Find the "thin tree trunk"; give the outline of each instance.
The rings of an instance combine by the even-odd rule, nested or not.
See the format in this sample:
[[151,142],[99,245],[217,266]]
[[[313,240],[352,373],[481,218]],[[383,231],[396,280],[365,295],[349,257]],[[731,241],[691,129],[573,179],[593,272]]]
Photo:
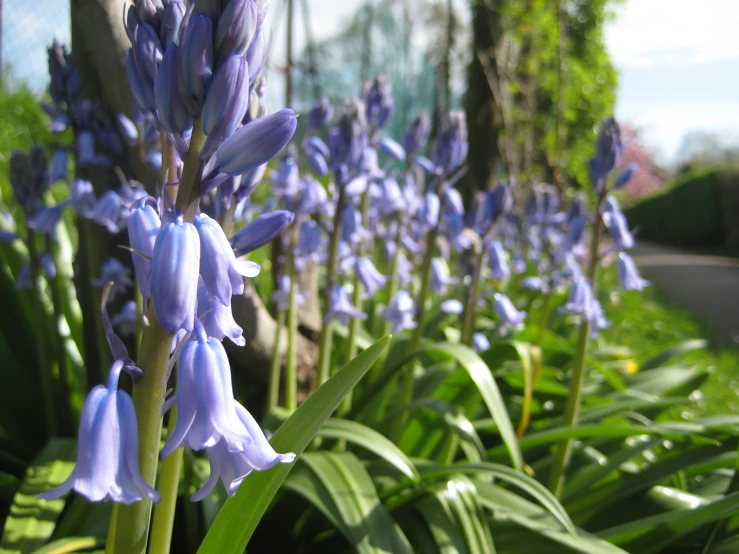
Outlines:
[[[498,143],[501,127],[498,114],[499,106],[495,98],[478,53],[483,53],[495,58],[501,34],[500,15],[498,11],[499,0],[472,0],[472,54],[468,72],[468,83],[465,99],[465,107],[469,136],[468,173],[460,184],[461,192],[468,206],[475,192],[486,189],[494,183],[497,164],[500,158]],[[497,64],[491,63],[491,68],[497,75]]]

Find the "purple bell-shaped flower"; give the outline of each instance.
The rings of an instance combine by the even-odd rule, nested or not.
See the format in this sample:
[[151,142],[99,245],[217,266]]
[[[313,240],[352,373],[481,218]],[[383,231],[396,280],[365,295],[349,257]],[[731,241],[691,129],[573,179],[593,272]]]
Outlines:
[[399,290],[393,297],[389,306],[382,311],[385,321],[391,324],[392,333],[398,333],[405,329],[411,329],[415,328],[417,324],[413,319],[416,311],[413,299],[407,291]]
[[509,298],[503,294],[497,293],[494,296],[493,306],[496,313],[500,319],[503,328],[507,328],[511,327],[516,328],[521,326],[526,317],[526,312],[517,310]]
[[195,320],[195,332],[180,353],[178,361],[179,367],[177,390],[174,397],[179,407],[177,422],[171,436],[162,450],[162,457],[166,457],[179,447],[186,446],[193,450],[199,450],[216,445],[223,438],[226,442],[229,450],[242,450],[250,439],[244,433],[237,416],[232,387],[230,366],[224,347],[218,339],[206,335],[203,325],[199,320]]
[[59,486],[38,496],[43,500],[55,500],[73,489],[92,502],[107,500],[119,503],[128,504],[139,501],[145,497],[157,504],[160,500],[160,494],[146,483],[138,468],[138,437],[136,413],[131,397],[124,391],[118,389],[118,380],[124,361],[118,360],[112,365],[107,386],[97,385],[88,395],[82,410],[79,432],[77,461],[73,473]]
[[623,252],[619,254],[617,262],[617,270],[620,286],[627,290],[636,290],[640,291],[650,284],[647,280],[643,279],[639,274],[633,259],[627,254]]
[[164,224],[157,235],[152,258],[151,284],[150,288],[156,314],[161,325],[168,333],[174,333],[181,329],[192,332],[194,324],[200,263],[200,240],[195,226],[185,221],[182,213],[178,211],[171,222]]
[[348,325],[350,318],[367,319],[367,315],[355,307],[352,302],[346,289],[342,285],[336,284],[333,289],[330,296],[329,311],[326,313],[324,321],[328,322],[335,319],[343,325]]
[[242,294],[244,290],[243,277],[253,278],[259,274],[260,266],[254,262],[244,261],[237,261],[233,250],[220,225],[214,220],[203,213],[195,217],[195,227],[199,236],[201,249],[200,262],[200,273],[210,296],[225,306],[229,306],[231,302],[231,296],[235,294]]
[[364,289],[364,299],[369,298],[373,296],[377,290],[384,287],[387,281],[387,277],[381,274],[372,262],[370,258],[365,257],[357,258],[355,269],[356,274]]
[[233,317],[231,306],[226,306],[217,301],[211,300],[208,296],[206,288],[201,278],[198,288],[198,314],[207,335],[221,341],[225,338],[229,338],[232,342],[238,346],[244,346],[246,342],[243,336],[243,330],[235,321]]
[[210,493],[220,478],[228,495],[233,497],[244,478],[253,470],[261,471],[269,469],[280,463],[292,463],[295,459],[295,453],[279,454],[272,448],[260,427],[248,411],[236,401],[236,409],[238,418],[250,440],[243,451],[233,451],[229,450],[228,444],[222,439],[213,446],[206,449],[210,465],[210,474],[205,484],[191,497],[192,502],[201,500]]
[[127,223],[130,247],[134,250],[132,256],[135,274],[145,302],[149,297],[151,266],[155,243],[162,222],[153,204],[153,199],[148,198],[140,200],[132,210]]
[[488,246],[488,253],[489,257],[488,261],[491,271],[493,280],[499,280],[507,278],[510,276],[510,269],[508,265],[502,245],[497,241],[491,241]]
[[457,279],[450,276],[449,268],[446,262],[443,258],[436,257],[431,260],[431,273],[429,285],[430,290],[435,293],[444,296],[447,292],[447,287],[457,283]]

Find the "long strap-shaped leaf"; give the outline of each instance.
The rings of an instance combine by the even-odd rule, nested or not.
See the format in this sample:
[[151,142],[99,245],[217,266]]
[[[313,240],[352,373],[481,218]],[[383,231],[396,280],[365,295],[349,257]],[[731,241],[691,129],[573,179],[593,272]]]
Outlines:
[[[242,553],[259,521],[293,465],[279,464],[276,468],[251,475],[242,483],[237,494],[225,503],[198,550],[198,554],[238,554]],[[384,350],[391,337],[386,336],[364,351],[338,372],[303,403],[289,419],[280,427],[271,440],[272,446],[279,452],[291,451],[300,455],[326,420],[337,407],[344,397],[364,375]]]
[[6,522],[0,549],[28,552],[40,547],[46,543],[53,533],[60,515],[66,503],[66,498],[50,501],[36,499],[38,494],[58,485],[71,473],[74,465],[75,442],[70,439],[51,439],[29,468],[20,489],[16,494]]
[[411,553],[412,549],[406,538],[394,522],[381,503],[371,478],[362,464],[353,453],[314,452],[305,454],[300,460],[308,466],[329,494],[330,501],[336,508],[329,508],[328,512],[339,515],[338,527],[360,554],[375,554],[382,553],[397,554]]
[[523,459],[514,428],[499,389],[490,369],[474,350],[462,344],[438,343],[424,346],[419,350],[430,353],[440,353],[452,357],[467,372],[479,391],[487,408],[495,422],[509,456],[515,468],[519,470],[523,468]]
[[355,421],[331,418],[327,420],[318,432],[319,436],[326,438],[344,440],[358,445],[380,456],[406,476],[415,480],[419,480],[419,475],[412,462],[398,447],[383,435],[373,429]]

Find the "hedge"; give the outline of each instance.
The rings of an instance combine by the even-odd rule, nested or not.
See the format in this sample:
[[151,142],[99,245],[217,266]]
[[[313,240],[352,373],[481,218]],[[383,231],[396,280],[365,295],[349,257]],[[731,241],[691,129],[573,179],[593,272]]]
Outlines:
[[739,247],[739,171],[720,168],[713,168],[692,171],[679,177],[664,192],[648,198],[626,210],[626,214],[630,227],[637,229],[639,238],[671,245],[689,247]]

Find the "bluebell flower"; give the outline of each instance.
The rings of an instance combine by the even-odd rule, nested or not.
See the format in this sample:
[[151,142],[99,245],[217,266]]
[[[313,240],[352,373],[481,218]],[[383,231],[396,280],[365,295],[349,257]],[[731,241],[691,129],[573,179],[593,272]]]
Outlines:
[[325,177],[328,175],[329,171],[328,163],[323,155],[319,152],[315,150],[310,150],[307,154],[308,160],[316,174],[317,174],[321,177]]
[[374,296],[375,292],[385,286],[388,278],[380,273],[372,262],[370,258],[362,257],[357,259],[355,269],[356,274],[359,280],[362,284],[364,288],[364,299]]
[[439,222],[440,208],[440,201],[438,196],[432,192],[427,192],[424,197],[424,201],[419,210],[418,215],[419,222],[421,223],[423,230],[427,232],[437,226]]
[[252,0],[232,0],[225,5],[217,25],[215,35],[215,58],[216,66],[220,66],[229,56],[243,56],[254,39],[259,23],[256,1]]
[[248,67],[243,57],[236,55],[229,56],[215,74],[202,108],[202,129],[208,137],[200,153],[200,159],[207,160],[225,139],[231,136],[241,122],[247,110],[249,97]]
[[494,310],[500,319],[503,328],[516,328],[521,327],[526,317],[526,312],[517,310],[509,298],[503,294],[497,293],[494,296],[493,304]]
[[468,149],[466,120],[464,112],[458,111],[449,111],[442,119],[431,153],[431,160],[444,174],[448,175],[455,171],[464,161],[467,155]]
[[601,330],[610,327],[610,322],[606,319],[604,311],[600,303],[597,299],[593,299],[593,311],[591,319],[591,326],[590,333],[593,338],[597,337],[600,331]]
[[581,248],[583,244],[584,232],[586,221],[584,217],[578,216],[574,216],[570,222],[567,236],[563,245],[563,249],[566,251],[570,251]]
[[311,109],[308,119],[308,125],[310,129],[319,130],[327,126],[331,121],[333,114],[333,108],[328,99],[324,97]]
[[137,332],[138,326],[138,309],[135,301],[129,299],[123,306],[120,312],[111,318],[111,324],[117,327],[120,332],[123,336],[132,336]]
[[430,130],[430,119],[427,111],[421,111],[411,123],[404,135],[403,143],[405,152],[409,156],[422,150],[426,145]]
[[45,273],[49,279],[54,279],[57,273],[57,269],[52,255],[48,253],[44,253],[40,258],[39,263]]
[[456,285],[458,281],[455,277],[451,277],[447,262],[442,258],[436,257],[431,260],[431,271],[429,285],[429,290],[432,292],[442,296],[446,295],[448,285]]
[[197,290],[200,262],[200,240],[195,226],[185,221],[181,212],[177,212],[171,222],[163,224],[157,236],[152,257],[151,285],[150,289],[156,314],[162,327],[169,333],[174,333],[181,329],[188,331],[193,330],[197,300]]
[[380,139],[380,148],[382,152],[394,159],[398,161],[405,161],[406,157],[406,153],[403,147],[399,143],[388,137]]
[[392,94],[392,86],[389,80],[384,76],[379,76],[371,83],[364,84],[363,98],[366,108],[366,114],[367,122],[377,128],[382,128],[388,123],[394,112],[394,106]]
[[510,275],[510,270],[502,245],[497,241],[491,241],[488,245],[488,261],[493,280],[499,280],[508,278]]
[[106,227],[110,233],[116,234],[120,232],[122,225],[124,224],[128,214],[128,210],[121,202],[121,197],[114,191],[109,190],[97,201],[90,214],[91,219],[97,223]]
[[382,314],[386,322],[391,324],[392,333],[394,334],[406,329],[411,329],[415,328],[417,324],[414,320],[416,312],[415,304],[410,294],[404,290],[399,290],[393,297],[389,306],[383,309]]
[[244,292],[244,286],[243,277],[253,278],[259,274],[260,267],[253,262],[245,261],[238,261],[230,244],[219,224],[204,213],[195,217],[194,224],[200,240],[200,274],[211,298],[226,306],[230,306],[232,294],[240,295]]
[[365,116],[365,107],[361,101],[355,100],[347,103],[344,107],[341,115],[336,125],[329,133],[328,142],[331,165],[334,172],[337,186],[342,187],[349,181],[352,175],[358,168],[367,138],[366,133],[367,122]]
[[629,230],[626,218],[617,205],[612,205],[610,209],[606,209],[603,214],[603,219],[607,227],[615,248],[618,251],[629,249],[634,247],[635,242],[633,236]]
[[30,289],[32,285],[32,280],[30,264],[26,263],[21,269],[17,277],[16,284],[16,289],[21,290]]
[[301,272],[306,263],[310,261],[318,262],[320,258],[321,244],[321,230],[318,224],[312,220],[304,220],[300,226],[298,240],[295,251],[295,262],[297,270]]
[[185,14],[185,6],[181,0],[169,0],[165,6],[161,16],[161,22],[159,30],[160,39],[162,46],[166,51],[172,44],[176,44],[179,40],[181,27]]
[[237,231],[230,241],[236,256],[241,256],[250,252],[274,240],[287,226],[291,224],[295,216],[293,212],[282,210],[277,210],[262,214]]
[[545,293],[548,292],[548,286],[545,280],[540,277],[536,276],[530,276],[524,278],[521,282],[521,288],[529,290],[537,290],[541,291]]
[[79,215],[85,217],[89,217],[91,212],[96,202],[93,192],[92,184],[89,181],[81,179],[77,179],[73,181],[70,192],[70,196],[64,203],[71,207]]
[[513,255],[512,264],[513,272],[518,275],[519,275],[525,272],[527,268],[527,264],[526,259],[522,253],[518,252]]
[[472,344],[473,348],[476,352],[481,353],[486,351],[490,349],[491,345],[488,339],[484,334],[480,333],[474,333],[472,339]]
[[334,319],[343,325],[348,325],[351,318],[367,319],[367,315],[354,306],[346,289],[341,285],[337,284],[331,291],[329,302],[329,309],[324,318],[325,323]]
[[198,287],[198,304],[197,309],[199,318],[207,335],[221,341],[225,338],[229,338],[232,342],[238,346],[244,346],[246,342],[243,336],[243,330],[234,320],[231,306],[226,306],[221,303],[208,298],[207,290],[201,278]]
[[611,189],[613,191],[617,190],[621,188],[627,184],[638,169],[638,164],[632,163],[627,166],[620,171],[614,179]]
[[56,238],[56,231],[63,215],[64,204],[53,205],[55,206],[40,207],[33,216],[27,220],[28,227],[40,233],[47,234]]
[[112,303],[119,294],[123,294],[133,284],[130,275],[130,269],[125,266],[116,258],[110,258],[102,265],[101,272],[101,276],[97,279],[90,281],[93,285],[99,288],[105,287],[109,282],[113,283],[109,296],[109,299]]
[[590,159],[588,166],[590,180],[595,190],[599,194],[603,194],[605,190],[605,183],[608,176],[618,164],[621,158],[623,151],[623,145],[619,126],[612,116],[602,122],[597,141],[596,150],[594,157]]
[[154,85],[154,92],[158,118],[162,126],[174,138],[174,144],[180,154],[184,156],[188,148],[183,136],[193,126],[193,117],[186,107],[177,85],[178,65],[177,67],[178,48],[177,44],[172,44],[165,53],[159,68]]
[[399,285],[403,288],[408,288],[413,280],[413,276],[414,266],[408,259],[402,250],[398,255],[398,259],[396,271],[397,271],[398,281]]
[[638,290],[640,291],[650,284],[649,281],[643,279],[639,274],[633,259],[625,253],[621,252],[618,257],[617,264],[617,270],[620,286],[627,290]]
[[51,166],[49,174],[49,178],[52,184],[58,181],[66,181],[68,177],[68,155],[66,149],[56,150],[52,158]]
[[328,196],[325,188],[321,183],[311,178],[308,178],[303,181],[298,200],[298,213],[302,215],[310,215],[320,213],[323,207],[328,201]]
[[[277,283],[277,287],[273,293],[272,299],[278,311],[287,311],[289,307],[289,301],[291,281],[289,275],[280,275]],[[296,290],[295,301],[297,306],[301,306],[305,304],[305,297],[297,288]]]
[[151,264],[151,259],[153,255],[155,242],[161,225],[161,221],[154,205],[155,201],[151,198],[145,198],[136,203],[132,209],[127,222],[129,241],[130,247],[134,250],[132,257],[135,273],[144,301],[149,298]]
[[391,177],[383,178],[377,186],[377,210],[383,215],[387,216],[399,211],[403,211],[406,206],[406,202],[400,187],[395,179]]
[[83,406],[78,436],[78,451],[76,465],[69,477],[59,486],[38,496],[45,500],[56,500],[72,489],[92,502],[107,500],[119,503],[128,504],[147,498],[157,504],[161,498],[158,492],[145,482],[138,468],[138,436],[136,412],[131,397],[124,390],[118,390],[118,379],[124,362],[117,360],[112,365],[107,386],[98,385],[90,392]]
[[233,496],[244,478],[253,470],[261,471],[269,469],[280,463],[292,463],[296,457],[294,453],[277,454],[271,446],[258,424],[247,410],[239,403],[235,402],[237,416],[245,434],[250,440],[246,441],[244,450],[238,451],[231,451],[226,441],[222,439],[213,446],[206,449],[210,465],[210,474],[205,484],[190,499],[194,501],[201,500],[210,493],[220,478],[229,496]]
[[251,439],[245,432],[236,412],[236,402],[233,397],[230,365],[224,347],[218,339],[206,336],[202,322],[195,320],[193,335],[181,350],[178,360],[178,378],[177,389],[174,398],[178,405],[178,415],[175,427],[161,454],[164,458],[181,446],[186,446],[193,450],[200,450],[214,446],[223,438],[229,450],[243,450]]
[[287,155],[280,162],[276,171],[273,172],[271,178],[273,184],[272,189],[273,194],[281,197],[294,198],[298,193],[300,182],[300,178],[297,161],[293,156]]
[[215,154],[215,165],[220,171],[229,175],[238,175],[243,174],[267,162],[283,149],[291,139],[297,126],[297,117],[292,109],[283,109],[277,113],[259,118],[248,123],[233,133],[218,149]]
[[199,116],[209,87],[212,79],[214,64],[213,39],[213,22],[208,16],[193,13],[182,33],[177,51],[177,85],[184,104],[193,117]]
[[594,308],[594,299],[592,289],[589,283],[584,279],[577,279],[572,286],[567,301],[561,310],[569,313],[580,316],[586,320],[591,321],[595,315]]
[[362,213],[353,206],[349,205],[344,207],[341,216],[341,239],[351,245],[355,245],[368,235],[362,224]]
[[456,299],[448,299],[450,300],[443,301],[440,305],[440,309],[443,313],[455,315],[461,314],[465,310],[462,302]]

